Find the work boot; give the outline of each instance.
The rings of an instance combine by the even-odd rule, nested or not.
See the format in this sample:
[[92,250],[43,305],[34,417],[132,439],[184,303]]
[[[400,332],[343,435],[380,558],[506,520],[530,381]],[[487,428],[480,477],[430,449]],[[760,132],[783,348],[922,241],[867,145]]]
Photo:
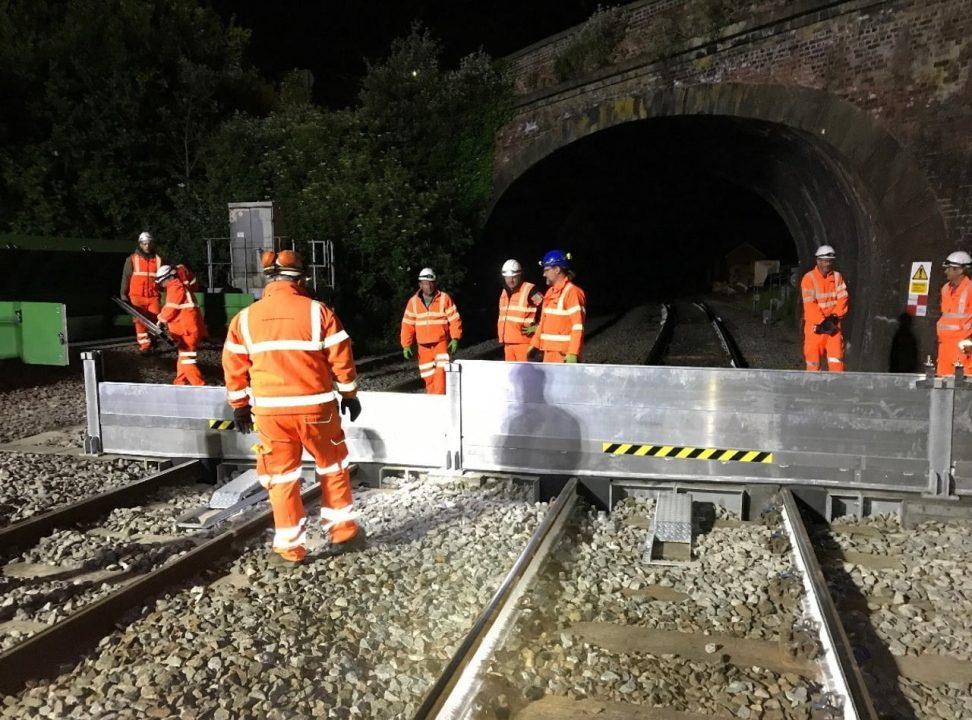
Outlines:
[[325,553],[328,556],[334,556],[357,552],[364,550],[367,546],[367,537],[364,528],[359,526],[358,531],[352,538],[344,542],[338,543],[331,543]]

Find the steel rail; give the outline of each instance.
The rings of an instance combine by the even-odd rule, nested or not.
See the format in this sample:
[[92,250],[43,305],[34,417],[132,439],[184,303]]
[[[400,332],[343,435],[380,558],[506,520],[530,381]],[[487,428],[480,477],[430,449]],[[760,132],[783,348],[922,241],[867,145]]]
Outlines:
[[794,558],[802,578],[811,616],[820,623],[819,633],[823,650],[823,662],[826,676],[825,685],[829,683],[837,694],[844,699],[843,720],[879,720],[859,667],[854,656],[852,646],[844,628],[800,514],[795,497],[787,487],[780,490],[783,504],[783,523],[790,537]]
[[578,479],[572,477],[550,507],[505,578],[462,642],[415,714],[415,720],[461,717],[461,713],[474,698],[477,688],[476,677],[511,625],[511,619],[519,599],[563,530],[564,525],[577,500]]
[[698,307],[705,313],[711,324],[716,334],[723,349],[729,358],[731,366],[735,368],[747,368],[748,364],[742,354],[737,344],[731,334],[726,327],[722,318],[714,313],[710,307],[704,302],[694,303]]
[[29,518],[0,530],[0,555],[10,555],[14,549],[32,545],[56,529],[97,520],[117,508],[138,505],[148,495],[162,487],[194,481],[202,477],[203,467],[200,461],[195,460],[168,468],[142,479]]
[[666,303],[661,304],[661,320],[658,331],[646,357],[644,365],[660,365],[663,358],[668,349],[673,335],[675,322],[675,315],[672,304]]
[[[269,525],[273,512],[268,509],[211,539],[172,561],[154,570],[6,651],[0,653],[0,693],[13,694],[23,687],[28,680],[46,678],[61,672],[61,664],[75,662],[103,638],[131,620],[125,616],[129,611],[144,606],[150,599],[198,574],[234,552],[237,546]],[[321,493],[319,483],[301,493],[304,502],[314,501]]]

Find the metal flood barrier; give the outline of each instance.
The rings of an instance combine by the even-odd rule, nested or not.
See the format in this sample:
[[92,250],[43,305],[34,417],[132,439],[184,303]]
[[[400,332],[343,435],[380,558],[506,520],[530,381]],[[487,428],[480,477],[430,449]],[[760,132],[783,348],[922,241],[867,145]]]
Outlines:
[[[788,484],[953,496],[972,493],[972,382],[915,375],[601,365],[577,365],[460,361],[448,367],[446,396],[376,392],[361,392],[363,412],[357,423],[344,422],[351,462],[422,466],[450,472],[483,471],[713,482]],[[233,419],[222,388],[99,382],[96,353],[84,353],[88,417],[87,452],[251,460],[256,436],[243,436],[212,421]]]

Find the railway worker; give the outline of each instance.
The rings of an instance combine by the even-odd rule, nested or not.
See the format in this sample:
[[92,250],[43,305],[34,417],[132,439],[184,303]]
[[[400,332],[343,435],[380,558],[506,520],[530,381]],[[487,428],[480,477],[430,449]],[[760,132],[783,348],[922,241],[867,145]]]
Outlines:
[[173,385],[204,385],[205,383],[197,363],[197,349],[200,341],[208,335],[200,308],[188,283],[181,278],[177,267],[162,264],[157,273],[157,283],[165,292],[165,303],[158,315],[158,324],[167,330],[178,346],[177,371]]
[[427,394],[446,394],[445,367],[456,352],[462,335],[461,319],[455,304],[450,296],[437,288],[436,276],[432,268],[423,268],[418,277],[419,289],[407,302],[402,321],[400,338],[404,357],[408,361],[414,357],[413,344],[418,346],[417,360],[420,377],[424,380]]
[[937,376],[955,375],[955,366],[962,365],[966,375],[972,375],[972,282],[966,274],[972,266],[972,256],[966,251],[956,251],[948,255],[943,263],[944,273],[947,281],[941,289],[941,315],[937,323],[938,352],[937,357]]
[[543,352],[543,362],[579,363],[583,347],[586,312],[586,297],[584,291],[573,283],[574,274],[569,269],[570,255],[560,250],[551,250],[545,254],[541,262],[544,277],[548,287],[542,301],[540,320],[537,329],[531,338],[531,348]]
[[[158,269],[164,264],[163,258],[156,254],[152,234],[143,231],[138,238],[138,245],[136,251],[126,259],[121,279],[120,298],[140,310],[154,320],[160,311],[160,295],[156,282]],[[140,320],[133,318],[138,348],[141,353],[149,353],[153,346],[153,341],[144,325]]]
[[536,311],[543,301],[543,295],[534,284],[523,280],[522,266],[516,259],[509,259],[503,265],[501,271],[505,286],[500,294],[497,328],[499,342],[504,346],[505,361],[526,361],[530,345],[530,338],[536,331]]
[[826,360],[827,369],[831,372],[844,372],[844,339],[842,331],[842,322],[849,310],[847,287],[842,274],[834,270],[835,252],[832,246],[822,245],[815,252],[816,266],[802,277],[801,285],[804,317],[804,352],[807,371],[820,371],[822,362]]
[[272,561],[290,567],[306,559],[306,518],[301,497],[301,457],[303,448],[313,457],[322,491],[321,524],[330,535],[333,553],[360,549],[365,544],[364,532],[355,520],[348,468],[348,454],[340,416],[347,413],[353,423],[361,411],[350,339],[334,311],[304,291],[305,273],[301,257],[295,251],[265,252],[260,260],[267,284],[262,298],[235,316],[230,323],[222,357],[228,398],[238,432],[258,432],[257,470],[261,484],[268,490],[275,526]]

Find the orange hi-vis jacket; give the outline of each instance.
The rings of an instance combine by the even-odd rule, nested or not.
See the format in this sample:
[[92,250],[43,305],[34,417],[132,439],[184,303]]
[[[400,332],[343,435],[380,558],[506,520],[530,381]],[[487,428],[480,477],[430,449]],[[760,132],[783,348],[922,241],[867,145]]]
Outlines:
[[158,316],[159,320],[164,321],[168,326],[172,334],[177,336],[192,335],[202,337],[206,336],[206,328],[201,311],[195,297],[182,280],[176,278],[165,286],[166,301]]
[[406,306],[401,327],[401,347],[409,347],[416,342],[421,345],[428,345],[451,339],[459,340],[462,336],[462,328],[461,319],[456,306],[448,294],[437,290],[427,309],[422,299],[420,290],[415,295],[411,296]]
[[953,340],[957,342],[972,337],[972,281],[967,276],[963,276],[958,286],[953,288],[947,281],[941,290],[941,314],[936,327],[939,340],[949,341]]
[[843,276],[838,272],[833,270],[827,278],[815,267],[803,276],[801,283],[805,325],[810,327],[822,323],[829,315],[836,315],[838,319],[842,319],[848,314],[849,308],[847,288]]
[[235,408],[251,405],[255,415],[309,414],[322,411],[322,407],[343,397],[355,397],[357,390],[356,373],[349,336],[332,310],[322,303],[302,294],[296,284],[277,280],[268,285],[262,298],[236,315],[230,323],[222,357],[229,404]]
[[130,256],[132,271],[129,282],[128,293],[129,297],[149,298],[154,297],[159,297],[160,293],[156,284],[156,274],[159,267],[164,264],[162,258],[156,254],[148,258],[137,252]]
[[507,344],[528,344],[531,338],[523,332],[523,326],[535,324],[536,314],[536,307],[533,303],[533,297],[537,293],[535,284],[524,282],[515,292],[510,293],[506,287],[501,291],[499,301],[499,310],[497,326],[497,336],[500,343]]
[[538,328],[531,340],[532,346],[545,352],[551,351],[580,356],[583,345],[584,325],[586,314],[586,299],[584,291],[567,278],[562,278],[558,283],[548,288],[545,294]]

